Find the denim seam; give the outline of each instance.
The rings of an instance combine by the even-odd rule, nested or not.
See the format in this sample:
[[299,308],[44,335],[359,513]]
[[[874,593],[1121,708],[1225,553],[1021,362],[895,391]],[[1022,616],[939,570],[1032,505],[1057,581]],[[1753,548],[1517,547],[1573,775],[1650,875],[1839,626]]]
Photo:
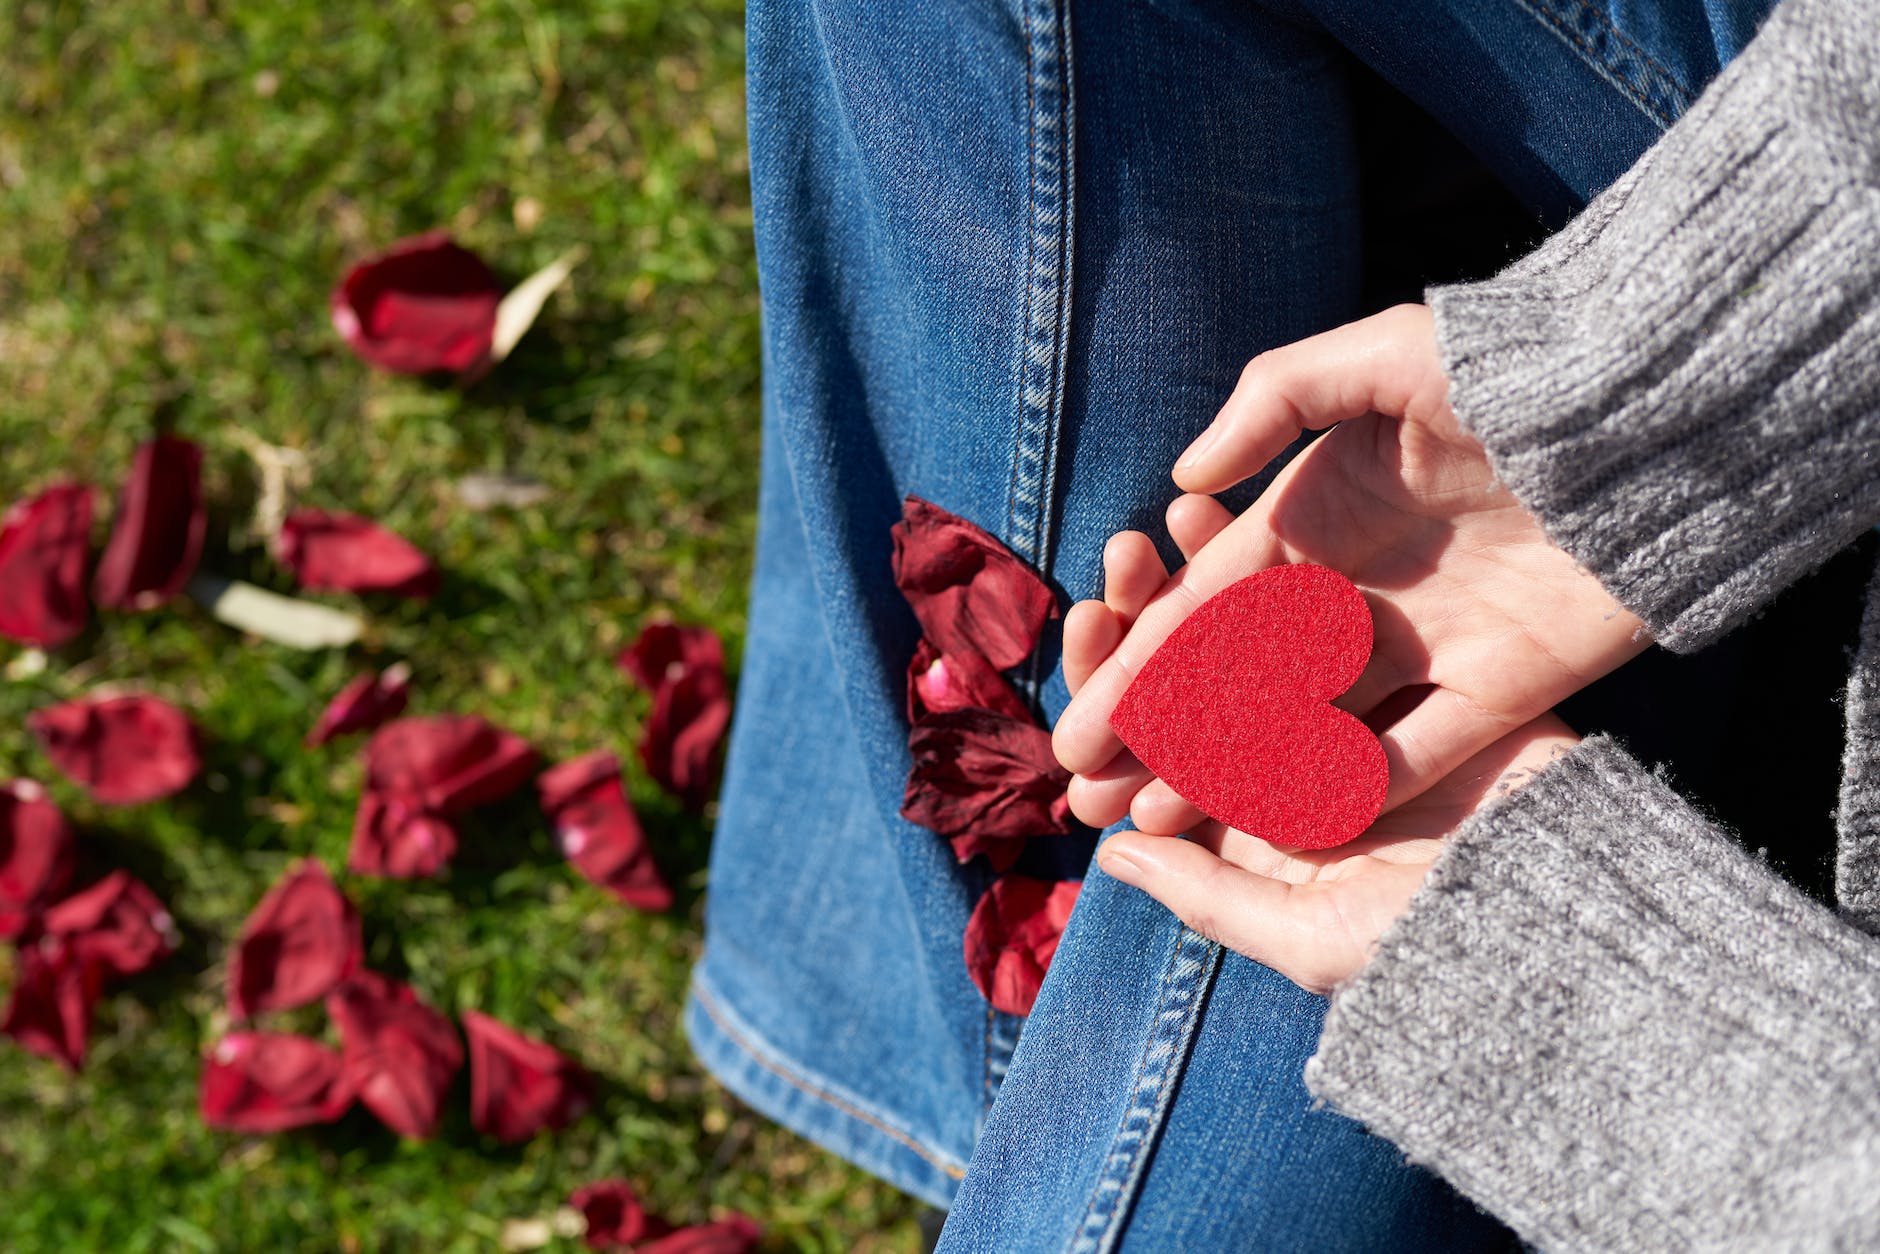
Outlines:
[[1688,106],[1692,94],[1676,78],[1664,70],[1595,7],[1580,0],[1577,6],[1583,13],[1590,14],[1603,30],[1635,55],[1643,68],[1625,65],[1621,59],[1602,55],[1589,41],[1576,24],[1548,4],[1548,0],[1514,0],[1515,4],[1579,52],[1583,60],[1620,89],[1634,104],[1658,123],[1661,129],[1668,128],[1677,118],[1654,98],[1661,94],[1673,99],[1678,113]]
[[730,1012],[709,993],[701,980],[694,979],[692,990],[695,1001],[729,1041],[745,1053],[752,1061],[794,1088],[871,1127],[901,1144],[951,1178],[964,1179],[965,1169],[949,1156],[922,1144],[906,1132],[805,1078],[793,1074],[764,1054],[777,1052],[762,1046],[730,1021]]
[[[1134,1198],[1139,1190],[1155,1141],[1167,1118],[1223,950],[1185,926],[1172,949],[1131,1091],[1131,1098],[1091,1192],[1084,1216],[1072,1235],[1066,1254],[1109,1254],[1121,1239]],[[1202,951],[1198,957],[1190,954],[1197,947]]]

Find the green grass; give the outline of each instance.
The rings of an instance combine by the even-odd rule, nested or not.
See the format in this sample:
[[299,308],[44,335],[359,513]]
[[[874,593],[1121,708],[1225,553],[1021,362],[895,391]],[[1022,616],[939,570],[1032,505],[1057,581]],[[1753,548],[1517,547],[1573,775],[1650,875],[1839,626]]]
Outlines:
[[[199,1056],[224,1028],[220,969],[230,937],[268,884],[298,856],[342,867],[360,778],[353,742],[304,753],[298,742],[316,709],[352,673],[402,657],[416,670],[415,711],[478,711],[528,736],[551,758],[606,745],[629,759],[646,703],[610,665],[614,650],[656,612],[715,625],[738,651],[753,533],[758,405],[757,315],[742,117],[741,10],[728,0],[526,0],[451,4],[396,0],[118,0],[94,6],[0,1],[0,504],[72,473],[114,492],[136,442],[164,426],[204,444],[213,509],[206,568],[291,591],[255,531],[245,434],[308,453],[314,481],[301,501],[373,514],[431,549],[449,569],[445,591],[426,605],[365,601],[369,638],[347,654],[304,654],[242,638],[185,601],[146,616],[109,616],[33,675],[0,643],[0,775],[45,779],[79,824],[95,867],[129,866],[165,897],[187,933],[182,953],[101,1004],[90,1063],[76,1078],[0,1042],[0,1248],[11,1250],[494,1249],[508,1220],[548,1216],[578,1184],[621,1173],[678,1222],[741,1208],[767,1225],[774,1249],[913,1249],[915,1204],[737,1106],[692,1061],[677,1021],[688,967],[698,951],[708,820],[687,818],[634,771],[630,788],[682,898],[670,917],[640,917],[571,874],[525,803],[482,816],[449,878],[431,883],[342,879],[364,914],[371,963],[406,976],[440,1008],[482,1008],[575,1054],[605,1081],[599,1112],[570,1130],[509,1150],[482,1142],[467,1125],[463,1079],[436,1141],[404,1144],[358,1112],[334,1127],[254,1139],[206,1130],[194,1110]],[[591,254],[512,359],[465,392],[369,374],[327,325],[326,293],[348,260],[401,235],[444,224],[513,281],[579,243]],[[184,703],[209,739],[206,777],[173,802],[115,812],[91,805],[52,773],[19,725],[31,709],[108,684],[136,685]],[[532,475],[554,489],[544,506],[478,515],[454,503],[454,479],[490,469]],[[315,1010],[283,1026],[326,1031]]]

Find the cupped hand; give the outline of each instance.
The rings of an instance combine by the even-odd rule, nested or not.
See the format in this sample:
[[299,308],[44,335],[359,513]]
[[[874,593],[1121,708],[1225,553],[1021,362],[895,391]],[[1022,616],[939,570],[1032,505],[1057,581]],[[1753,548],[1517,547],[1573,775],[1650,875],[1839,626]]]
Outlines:
[[[1429,310],[1406,305],[1253,359],[1214,422],[1177,464],[1175,480],[1188,493],[1169,507],[1169,529],[1188,562],[1171,580],[1145,537],[1124,532],[1106,552],[1107,601],[1080,603],[1066,622],[1066,674],[1075,695],[1053,732],[1058,759],[1074,774],[1071,807],[1085,822],[1104,827],[1128,812],[1145,831],[1186,832],[1202,817],[1124,750],[1108,721],[1117,701],[1154,648],[1200,603],[1242,577],[1280,563],[1317,562],[1345,574],[1365,592],[1376,625],[1373,658],[1353,688],[1335,703],[1369,722],[1381,739],[1392,776],[1386,810],[1406,803],[1647,645],[1643,625],[1547,537],[1536,520],[1496,481],[1484,451],[1451,411]],[[1257,472],[1305,430],[1335,426],[1291,461],[1246,513],[1236,519],[1209,496]]]

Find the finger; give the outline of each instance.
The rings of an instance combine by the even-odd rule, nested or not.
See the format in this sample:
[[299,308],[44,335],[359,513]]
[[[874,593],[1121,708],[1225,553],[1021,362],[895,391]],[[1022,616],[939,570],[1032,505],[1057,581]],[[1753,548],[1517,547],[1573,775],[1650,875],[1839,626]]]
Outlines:
[[1151,539],[1141,532],[1125,531],[1112,536],[1106,545],[1104,555],[1106,581],[1104,601],[1127,628],[1168,579],[1168,573]]
[[1114,612],[1104,602],[1092,600],[1074,604],[1064,617],[1063,670],[1068,690],[1073,696],[1080,690],[1091,674],[1115,649],[1123,638],[1124,628]]
[[1129,803],[1129,813],[1137,829],[1152,834],[1174,836],[1190,831],[1207,818],[1202,811],[1180,796],[1167,782],[1152,776],[1140,789]]
[[1446,390],[1429,311],[1422,306],[1401,306],[1255,357],[1242,372],[1238,384],[1210,427],[1180,457],[1173,477],[1188,492],[1216,493],[1259,471],[1302,433],[1375,412],[1397,417],[1441,400]]
[[1377,711],[1404,689],[1427,683],[1430,658],[1428,645],[1419,636],[1409,617],[1395,609],[1388,594],[1366,592],[1367,603],[1371,606],[1374,636],[1371,655],[1359,678],[1347,692],[1331,702],[1336,707],[1370,720]]
[[1465,694],[1443,687],[1434,687],[1422,701],[1379,735],[1389,766],[1390,781],[1384,809],[1389,810],[1427,791],[1464,763],[1528,720],[1487,708]]
[[1234,513],[1212,497],[1190,493],[1178,497],[1167,509],[1165,519],[1171,537],[1186,560],[1192,560],[1201,549],[1223,531],[1234,519]]
[[1067,790],[1067,799],[1074,816],[1087,825],[1098,828],[1107,827],[1123,818],[1129,811],[1132,800],[1155,776],[1125,749],[1101,771],[1092,775],[1073,775]]

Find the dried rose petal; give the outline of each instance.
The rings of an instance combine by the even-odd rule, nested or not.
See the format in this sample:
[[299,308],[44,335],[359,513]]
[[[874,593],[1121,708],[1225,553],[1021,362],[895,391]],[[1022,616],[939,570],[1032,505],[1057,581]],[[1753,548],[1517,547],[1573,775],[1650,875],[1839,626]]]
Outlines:
[[398,663],[378,674],[361,675],[348,683],[329,703],[305,738],[304,746],[311,749],[347,733],[375,729],[402,713],[409,700],[410,667],[403,663]]
[[237,1021],[262,1012],[305,1005],[325,995],[357,970],[362,960],[361,925],[356,911],[318,861],[309,858],[296,864],[271,887],[246,920],[228,965],[228,1005]]
[[763,1234],[762,1229],[755,1221],[742,1214],[733,1214],[725,1219],[706,1224],[683,1228],[664,1237],[639,1246],[637,1254],[746,1254],[755,1249]]
[[502,799],[526,782],[537,766],[537,756],[525,740],[474,715],[446,715],[402,718],[376,731],[365,750],[369,790],[441,815],[449,815]]
[[205,1061],[199,1088],[199,1111],[205,1123],[213,1127],[256,1134],[273,1133],[303,1126],[333,1122],[343,1115],[352,1102],[339,1053],[313,1040],[292,1034],[265,1032],[234,1032],[223,1038]]
[[656,1217],[649,1216],[629,1183],[618,1179],[610,1179],[583,1186],[571,1195],[568,1205],[582,1214],[585,1221],[584,1242],[590,1249],[604,1250],[625,1248],[639,1241],[666,1233],[670,1227]]
[[93,592],[97,605],[111,610],[144,610],[163,604],[180,591],[197,568],[206,532],[206,515],[201,485],[201,450],[193,441],[163,435],[139,446],[119,502],[113,529],[94,576]]
[[426,1139],[435,1133],[441,1117],[443,1101],[463,1060],[463,1051],[449,1018],[420,1001],[410,986],[369,971],[361,971],[327,997],[326,1006],[341,1035],[347,1087],[392,1130],[406,1137]]
[[448,820],[408,802],[369,791],[362,795],[356,816],[347,869],[356,874],[396,879],[428,878],[439,873],[454,858],[458,845],[456,830]]
[[582,1068],[546,1043],[525,1036],[489,1016],[466,1010],[461,1016],[469,1051],[472,1091],[472,1121],[477,1130],[507,1143],[528,1140],[540,1131],[562,1128],[587,1111],[591,1103],[592,1080]]
[[75,1072],[82,1066],[88,1045],[92,1009],[102,987],[102,972],[55,938],[47,938],[20,951],[15,984],[4,1015],[0,1017],[0,1035],[10,1036],[28,1051],[60,1062]]
[[978,653],[1000,671],[1016,666],[1036,649],[1045,622],[1057,614],[1056,597],[1042,579],[993,536],[970,522],[915,496],[904,500],[903,521],[893,527],[895,579],[928,637],[943,655]]
[[554,828],[559,846],[572,864],[586,878],[638,909],[658,912],[669,909],[674,898],[653,859],[643,831],[623,789],[618,759],[608,751],[598,750],[550,769],[536,782],[543,809]]
[[106,977],[126,978],[139,974],[174,952],[181,937],[171,915],[149,887],[120,869],[108,875],[93,886],[60,902],[45,913],[42,924],[46,934],[64,941],[75,955]]
[[986,659],[976,653],[942,654],[929,640],[921,640],[910,662],[908,673],[907,709],[910,725],[928,716],[968,709],[985,709],[1017,719],[1031,720],[1030,711],[1012,687]]
[[335,328],[353,351],[370,364],[395,373],[420,374],[441,371],[462,373],[482,363],[489,352],[502,290],[495,276],[481,259],[437,231],[399,241],[382,253],[354,265],[331,294],[330,309]]
[[964,933],[965,964],[974,983],[995,1009],[1014,1015],[1029,1015],[1081,888],[1081,881],[1050,881],[1009,874],[998,879],[976,905]]
[[663,623],[649,624],[632,645],[620,653],[617,663],[653,696],[653,708],[646,723],[639,748],[642,761],[650,775],[694,811],[702,809],[712,790],[718,749],[729,723],[731,710],[722,643],[710,629]]
[[901,812],[905,818],[949,838],[970,837],[980,842],[1067,833],[1072,829],[1066,796],[1069,776],[1055,760],[1049,733],[1031,722],[981,710],[964,710],[929,716],[913,728],[909,740],[913,760]]
[[22,934],[32,916],[52,901],[71,879],[76,844],[68,822],[38,784],[21,779],[0,786],[0,940]]
[[78,700],[43,709],[29,716],[28,725],[55,766],[101,803],[116,805],[137,804],[166,797],[183,789],[199,772],[201,764],[195,729],[186,715],[165,701],[146,695],[129,695],[115,698]]
[[395,532],[356,514],[304,508],[286,517],[276,540],[276,556],[291,570],[302,587],[312,590],[338,590],[423,598],[435,594],[442,578],[430,558]]
[[653,692],[696,668],[724,673],[724,654],[721,639],[709,628],[661,621],[647,624],[634,642],[619,653],[617,663],[646,691]]
[[53,648],[75,637],[86,625],[90,612],[85,585],[93,496],[91,487],[68,482],[47,488],[33,498],[14,505],[0,520],[0,637],[44,648]]

